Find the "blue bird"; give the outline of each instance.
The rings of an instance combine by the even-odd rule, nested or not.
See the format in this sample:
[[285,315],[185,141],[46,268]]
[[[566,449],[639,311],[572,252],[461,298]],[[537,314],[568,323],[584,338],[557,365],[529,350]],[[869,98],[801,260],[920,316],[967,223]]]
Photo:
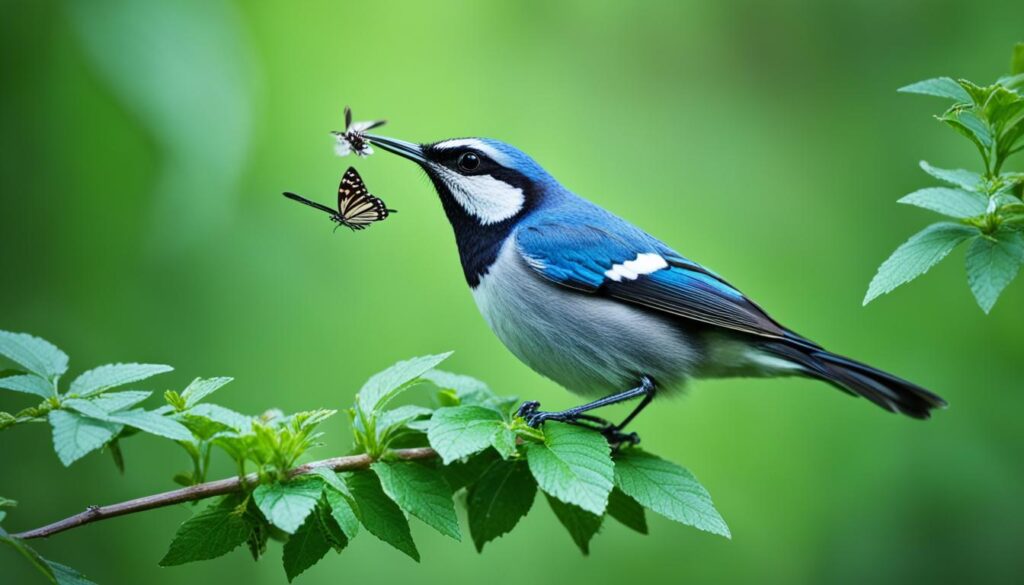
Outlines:
[[[802,376],[822,380],[849,394],[864,397],[887,410],[922,419],[946,403],[938,396],[910,382],[867,365],[830,352],[781,325],[725,280],[628,222],[569,191],[526,154],[504,142],[482,138],[453,139],[430,144],[419,144],[367,134],[373,144],[417,163],[427,173],[437,191],[454,232],[464,274],[481,313],[499,339],[526,365],[574,393],[592,398],[592,402],[563,411],[540,411],[538,401],[525,402],[518,412],[534,428],[548,420],[595,426],[613,442],[638,441],[635,433],[626,434],[623,429],[659,393],[675,391],[693,378]],[[617,426],[587,413],[592,409],[639,398],[638,406]]]

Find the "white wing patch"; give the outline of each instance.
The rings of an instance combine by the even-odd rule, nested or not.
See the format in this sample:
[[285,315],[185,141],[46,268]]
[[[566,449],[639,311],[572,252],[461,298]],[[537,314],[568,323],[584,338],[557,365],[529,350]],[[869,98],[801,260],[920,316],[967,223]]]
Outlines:
[[639,276],[649,274],[668,267],[667,261],[661,256],[655,253],[641,253],[637,255],[636,259],[613,265],[609,270],[604,273],[606,277],[615,282],[620,282],[624,279],[631,280],[636,280]]

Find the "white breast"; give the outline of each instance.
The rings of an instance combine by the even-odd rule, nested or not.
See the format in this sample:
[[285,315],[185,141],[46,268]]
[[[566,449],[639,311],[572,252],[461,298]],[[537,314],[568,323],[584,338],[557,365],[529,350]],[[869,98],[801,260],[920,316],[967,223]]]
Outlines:
[[699,341],[677,323],[648,310],[602,297],[573,290],[547,281],[528,266],[515,249],[514,241],[511,237],[503,247],[496,262],[472,292],[483,316],[497,336],[521,360],[539,373],[580,394],[604,395],[635,386],[642,375],[652,376],[663,389],[678,385],[692,372],[700,358]]

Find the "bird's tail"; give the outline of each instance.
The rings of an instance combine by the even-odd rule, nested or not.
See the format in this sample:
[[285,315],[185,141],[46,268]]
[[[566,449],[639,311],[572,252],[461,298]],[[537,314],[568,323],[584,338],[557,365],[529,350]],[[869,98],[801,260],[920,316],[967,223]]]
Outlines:
[[827,351],[819,347],[800,342],[790,343],[781,341],[765,344],[764,350],[783,359],[800,365],[806,375],[825,381],[845,392],[865,398],[887,410],[920,419],[929,418],[931,409],[946,407],[947,403],[939,396],[910,382],[865,364]]

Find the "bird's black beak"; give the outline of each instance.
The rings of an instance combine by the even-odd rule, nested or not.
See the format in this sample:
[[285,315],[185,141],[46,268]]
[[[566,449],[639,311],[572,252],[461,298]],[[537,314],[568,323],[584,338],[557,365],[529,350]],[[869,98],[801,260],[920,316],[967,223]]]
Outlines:
[[422,164],[427,162],[422,146],[417,144],[396,139],[367,134],[364,136],[373,144],[377,145],[385,150]]

